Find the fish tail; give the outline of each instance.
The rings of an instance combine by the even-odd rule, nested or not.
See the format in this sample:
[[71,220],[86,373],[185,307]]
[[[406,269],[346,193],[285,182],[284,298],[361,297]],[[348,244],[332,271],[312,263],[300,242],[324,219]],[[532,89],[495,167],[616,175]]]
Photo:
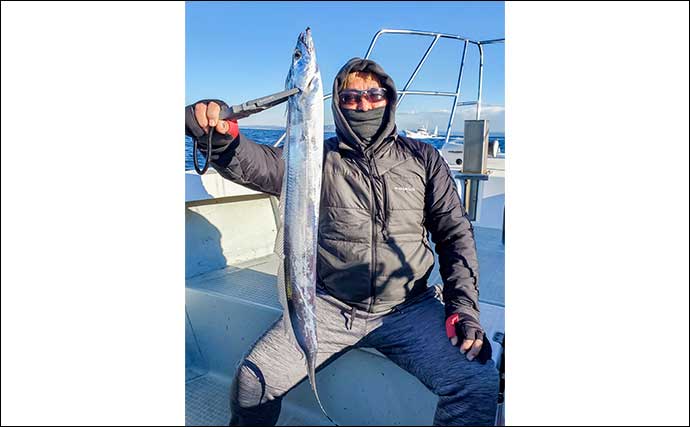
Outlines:
[[330,422],[336,426],[340,426],[328,415],[321,402],[317,391],[316,384],[315,361],[309,361],[308,364],[308,373],[313,392],[320,407],[323,413]]

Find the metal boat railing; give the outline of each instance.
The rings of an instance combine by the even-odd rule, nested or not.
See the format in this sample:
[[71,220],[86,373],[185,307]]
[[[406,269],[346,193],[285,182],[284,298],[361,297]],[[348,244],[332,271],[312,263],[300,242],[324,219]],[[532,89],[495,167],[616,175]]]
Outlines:
[[[457,106],[476,106],[475,120],[479,120],[481,115],[481,103],[483,83],[483,77],[484,57],[483,46],[504,43],[504,38],[479,41],[472,40],[458,35],[436,32],[399,29],[381,29],[374,36],[365,55],[364,59],[369,59],[376,44],[380,37],[386,34],[426,36],[434,38],[420,60],[401,91],[399,91],[396,106],[408,95],[435,96],[454,97],[453,106],[450,113],[446,133],[444,144],[448,142],[450,137]],[[463,47],[462,54],[459,65],[458,78],[455,92],[431,91],[418,91],[409,89],[437,43],[442,38],[456,40],[462,43]],[[468,44],[477,47],[479,56],[479,65],[477,97],[474,101],[459,102]],[[285,137],[285,132],[273,145],[278,146]],[[332,93],[324,95],[324,101],[332,98]]]

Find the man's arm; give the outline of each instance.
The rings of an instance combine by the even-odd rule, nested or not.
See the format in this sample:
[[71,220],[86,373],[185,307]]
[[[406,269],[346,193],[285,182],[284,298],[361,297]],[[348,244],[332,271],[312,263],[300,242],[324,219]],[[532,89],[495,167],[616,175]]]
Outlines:
[[470,221],[461,203],[455,183],[448,166],[437,150],[432,147],[427,147],[426,165],[427,173],[427,181],[425,207],[425,227],[430,231],[439,260],[440,273],[444,283],[443,295],[448,328],[458,329],[460,337],[459,343],[463,352],[469,350],[468,357],[474,358],[481,351],[484,333],[479,322],[478,290],[479,268],[473,229]]
[[254,190],[270,194],[279,197],[281,192],[284,172],[284,162],[282,156],[282,148],[273,147],[256,143],[239,132],[238,137],[223,151],[219,153],[217,159],[211,161],[211,165],[225,178]]
[[221,100],[204,100],[186,107],[185,114],[186,134],[193,138],[197,138],[200,151],[206,156],[208,148],[208,138],[209,126],[213,126],[215,131],[211,143],[211,165],[225,178],[254,190],[277,196],[281,193],[284,165],[282,154],[282,149],[258,144],[240,133],[236,121],[219,120],[220,106],[224,104]]

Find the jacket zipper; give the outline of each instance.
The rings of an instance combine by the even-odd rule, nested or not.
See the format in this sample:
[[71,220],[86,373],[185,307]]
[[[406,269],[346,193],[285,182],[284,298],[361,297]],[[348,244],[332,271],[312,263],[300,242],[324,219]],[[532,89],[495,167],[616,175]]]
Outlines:
[[370,301],[368,311],[371,312],[375,299],[375,279],[376,257],[376,244],[377,246],[376,237],[376,203],[375,199],[376,195],[376,190],[373,175],[373,163],[372,158],[368,157],[367,158],[369,169],[369,176],[371,188],[371,207],[372,229],[372,258],[370,270]]
[[372,160],[373,168],[375,171],[375,176],[380,182],[382,186],[382,204],[380,212],[379,212],[382,223],[382,236],[384,241],[388,241],[387,219],[388,209],[387,186],[385,180],[381,175],[376,164]]
[[388,193],[388,187],[385,178],[379,176],[382,184],[382,194],[384,203],[383,204],[384,206],[382,214],[382,232],[384,241],[388,241],[389,237],[388,222],[388,218],[390,211]]

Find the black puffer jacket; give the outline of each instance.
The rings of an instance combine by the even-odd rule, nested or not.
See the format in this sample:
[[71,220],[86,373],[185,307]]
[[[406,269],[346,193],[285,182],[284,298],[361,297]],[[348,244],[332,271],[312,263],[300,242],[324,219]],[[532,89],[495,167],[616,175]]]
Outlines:
[[[374,313],[386,312],[424,290],[433,267],[434,255],[427,239],[429,231],[439,257],[447,314],[460,313],[479,320],[478,297],[478,265],[473,230],[461,204],[455,184],[447,164],[435,148],[427,144],[397,135],[394,118],[397,93],[392,79],[375,62],[356,58],[346,64],[335,79],[333,93],[341,91],[345,76],[351,71],[368,71],[379,75],[390,97],[385,118],[385,129],[377,139],[366,147],[354,134],[341,112],[337,102],[331,103],[338,136],[325,141],[319,236],[318,273],[319,285],[344,302],[359,309]],[[211,164],[226,178],[256,190],[279,196],[284,169],[281,149],[258,144],[241,135]]]

